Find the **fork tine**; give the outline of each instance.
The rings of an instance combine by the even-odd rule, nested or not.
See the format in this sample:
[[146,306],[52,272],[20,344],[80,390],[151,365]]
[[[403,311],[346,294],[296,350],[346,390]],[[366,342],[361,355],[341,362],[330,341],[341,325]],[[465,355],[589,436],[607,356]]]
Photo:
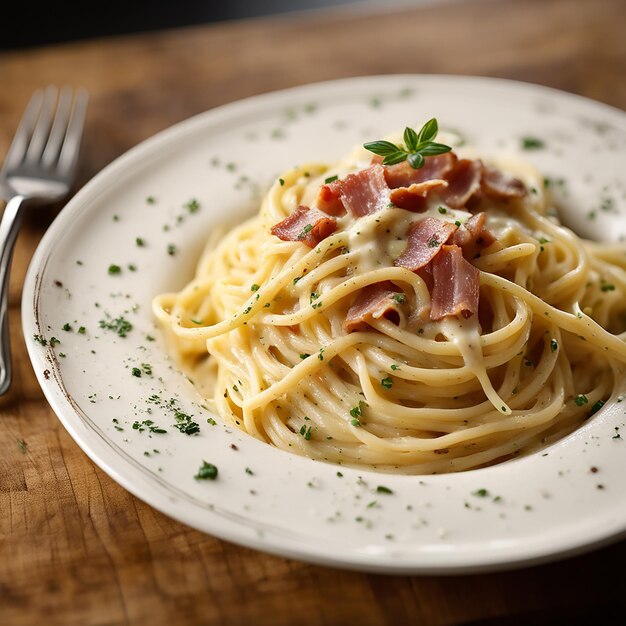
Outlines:
[[59,157],[58,168],[60,174],[69,178],[72,176],[79,154],[81,140],[88,99],[88,94],[85,89],[81,88],[77,90],[74,103],[74,107]]
[[56,112],[50,133],[50,135],[42,156],[42,162],[45,168],[51,167],[59,155],[60,150],[67,128],[72,105],[72,89],[68,86],[64,86],[60,92]]
[[17,130],[13,140],[10,146],[2,168],[2,172],[9,171],[17,166],[24,158],[36,120],[40,111],[43,99],[43,90],[36,90],[33,94],[21,119]]
[[52,120],[53,113],[55,109],[57,97],[57,88],[54,86],[48,86],[45,91],[43,103],[27,150],[25,161],[29,163],[35,163],[39,160],[49,135],[50,127]]

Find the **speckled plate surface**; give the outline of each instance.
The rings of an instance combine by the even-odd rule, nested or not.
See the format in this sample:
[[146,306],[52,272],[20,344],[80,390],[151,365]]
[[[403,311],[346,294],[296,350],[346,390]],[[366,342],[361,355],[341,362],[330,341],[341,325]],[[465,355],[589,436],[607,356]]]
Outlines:
[[[487,155],[520,154],[537,165],[558,188],[568,224],[583,234],[615,240],[624,236],[626,115],[608,106],[538,86],[491,79],[447,76],[389,76],[352,79],[312,85],[253,98],[210,111],[168,129],[129,151],[101,172],[72,199],[46,233],[31,263],[23,294],[23,326],[31,360],[46,397],[73,438],[98,465],[124,487],[165,514],[225,540],[288,557],[354,569],[393,573],[447,573],[511,568],[579,552],[621,537],[626,529],[626,455],[624,406],[616,396],[575,434],[540,453],[489,468],[457,474],[419,477],[388,475],[325,464],[279,451],[231,428],[205,410],[192,384],[171,365],[151,316],[150,301],[157,292],[181,287],[189,279],[205,238],[217,223],[238,221],[256,210],[263,192],[280,172],[305,161],[338,159],[358,144],[437,116],[443,129],[454,130]],[[201,430],[190,436],[174,428],[176,410],[189,415]],[[193,479],[203,459],[220,468],[217,481]]]

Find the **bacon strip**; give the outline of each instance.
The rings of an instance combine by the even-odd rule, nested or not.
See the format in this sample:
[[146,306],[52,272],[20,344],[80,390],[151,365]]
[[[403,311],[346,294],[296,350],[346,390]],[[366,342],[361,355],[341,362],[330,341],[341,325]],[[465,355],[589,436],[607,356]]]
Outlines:
[[464,257],[468,259],[473,259],[481,250],[490,246],[497,238],[485,227],[486,213],[480,212],[473,216],[461,227],[455,232],[452,240],[454,244],[462,248]]
[[400,256],[394,261],[394,265],[404,267],[414,272],[427,265],[436,255],[449,238],[458,229],[455,224],[431,217],[427,217],[421,221],[413,223],[409,228],[406,247]]
[[396,206],[414,212],[423,212],[427,207],[427,201],[428,193],[433,189],[449,186],[446,180],[434,179],[418,183],[414,183],[407,187],[401,187],[390,190],[390,201]]
[[300,241],[312,248],[319,244],[321,240],[327,237],[335,231],[337,226],[336,220],[328,216],[315,208],[311,208],[301,205],[291,214],[285,219],[271,227],[270,232],[284,241]]
[[343,330],[347,333],[368,330],[370,322],[377,319],[386,318],[398,324],[400,318],[400,303],[395,299],[401,292],[394,288],[392,283],[386,281],[369,285],[362,289],[349,309],[343,324]]
[[333,183],[322,185],[318,193],[316,204],[317,208],[330,215],[337,216],[345,215],[346,211],[341,199],[341,193],[339,185],[335,184],[339,181],[334,181]]
[[386,207],[389,203],[389,188],[385,180],[383,167],[377,164],[348,176],[341,180],[337,180],[327,185],[322,186],[318,195],[317,204],[318,208],[332,215],[342,215],[347,209],[353,216],[358,217],[374,213]]
[[431,298],[431,309],[430,316],[432,320],[440,320],[447,316],[462,316],[466,318],[478,312],[479,298],[479,270],[464,259],[461,248],[456,245],[444,245],[432,263],[434,283]]
[[507,200],[513,198],[520,198],[526,195],[527,191],[523,182],[492,167],[482,166],[481,187],[484,194],[492,198],[502,200]]
[[480,190],[482,165],[480,161],[474,160],[463,159],[458,161],[451,172],[447,177],[449,185],[446,189],[442,190],[440,194],[443,201],[452,208],[459,209],[464,207],[472,196]]
[[387,183],[390,188],[408,187],[415,183],[420,183],[428,180],[443,179],[452,171],[458,159],[452,151],[441,155],[426,157],[424,161],[424,165],[418,169],[412,168],[409,163],[405,161],[395,165],[385,166],[385,178]]

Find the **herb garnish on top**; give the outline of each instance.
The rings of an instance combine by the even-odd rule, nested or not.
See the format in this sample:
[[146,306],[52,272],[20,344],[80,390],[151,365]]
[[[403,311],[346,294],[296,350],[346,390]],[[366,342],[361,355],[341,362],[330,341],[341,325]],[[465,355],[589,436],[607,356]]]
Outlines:
[[434,141],[438,133],[438,121],[434,118],[426,122],[419,132],[407,126],[404,131],[404,144],[397,145],[385,140],[364,143],[365,148],[376,155],[384,157],[383,165],[391,165],[400,163],[406,160],[413,169],[420,169],[424,164],[424,157],[438,155],[451,151],[452,147]]

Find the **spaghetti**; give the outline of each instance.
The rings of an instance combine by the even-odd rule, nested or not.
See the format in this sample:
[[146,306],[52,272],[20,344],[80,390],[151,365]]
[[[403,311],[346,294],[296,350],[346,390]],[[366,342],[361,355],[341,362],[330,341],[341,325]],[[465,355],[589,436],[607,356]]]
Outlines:
[[223,420],[281,449],[334,463],[409,474],[454,472],[488,465],[540,448],[573,431],[613,394],[626,362],[624,323],[626,316],[626,258],[623,247],[595,244],[581,239],[557,222],[544,180],[525,163],[515,162],[493,164],[451,153],[427,157],[419,170],[405,162],[388,165],[361,148],[337,165],[312,164],[291,169],[273,184],[257,215],[208,244],[192,281],[179,292],[156,296],[153,308],[179,364]]

